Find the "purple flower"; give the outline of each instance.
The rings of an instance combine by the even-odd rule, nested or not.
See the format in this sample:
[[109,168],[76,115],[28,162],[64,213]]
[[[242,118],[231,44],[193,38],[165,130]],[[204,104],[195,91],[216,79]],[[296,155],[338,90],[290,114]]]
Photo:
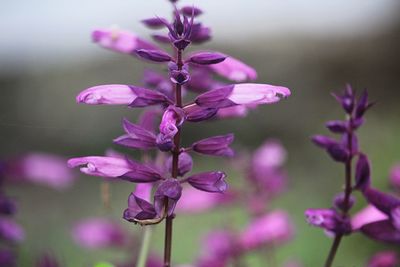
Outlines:
[[192,144],[192,149],[197,152],[203,154],[217,156],[222,156],[231,157],[234,155],[234,151],[228,146],[233,142],[234,138],[234,134],[228,134],[226,135],[216,136],[200,140]]
[[358,189],[363,190],[367,189],[370,185],[370,165],[367,156],[361,153],[359,156],[356,167],[356,171],[355,176],[356,183],[355,188]]
[[187,62],[189,62],[201,65],[208,65],[217,64],[222,62],[228,57],[225,55],[220,53],[214,52],[197,52],[193,54],[188,57]]
[[213,193],[216,192],[221,193],[227,190],[227,185],[224,179],[226,178],[226,174],[224,172],[218,171],[214,171],[212,172],[205,172],[193,175],[187,178],[188,183],[197,189],[204,191]]
[[195,101],[198,105],[206,107],[223,108],[238,105],[247,105],[252,104],[256,105],[263,104],[270,104],[278,102],[282,97],[287,97],[291,94],[289,89],[285,87],[269,85],[265,84],[254,84],[247,83],[241,84],[232,85],[212,90],[201,95],[197,97]]
[[80,171],[86,174],[95,176],[108,177],[119,177],[123,175],[132,171],[133,169],[130,164],[128,160],[124,158],[120,158],[100,156],[90,156],[86,157],[73,158],[68,160],[68,166],[71,168],[80,167]]
[[344,110],[345,110],[347,114],[351,114],[353,112],[355,104],[355,95],[350,85],[347,84],[344,92],[342,95],[338,95],[334,94],[333,95],[336,99],[342,106]]
[[350,221],[347,217],[343,217],[334,209],[308,209],[305,213],[306,218],[308,223],[311,225],[322,228],[329,232],[337,234],[349,234],[352,230]]
[[332,138],[320,135],[317,135],[312,138],[313,142],[317,145],[325,149],[332,159],[339,162],[345,162],[349,159],[350,154],[345,144],[340,143],[333,139]]
[[391,185],[397,189],[400,189],[400,164],[393,166],[390,172],[390,176],[389,177]]
[[237,82],[241,82],[249,80],[253,80],[257,79],[257,73],[255,69],[247,65],[239,60],[232,57],[227,57],[222,63],[210,66],[210,69],[219,75],[229,80],[231,80]]
[[90,218],[81,221],[76,224],[73,228],[72,233],[73,238],[76,243],[81,246],[88,249],[99,249],[113,247],[120,247],[125,245],[127,241],[127,233],[121,226],[121,225],[112,220],[107,219],[103,218]]
[[362,226],[375,222],[380,221],[384,221],[384,220],[388,219],[388,216],[384,213],[379,210],[372,205],[369,205],[363,209],[355,214],[351,219],[352,229],[355,231],[359,230]]
[[226,266],[229,259],[235,254],[239,244],[235,235],[231,232],[227,230],[216,230],[209,233],[204,239],[202,247],[201,256],[196,265],[197,266],[205,267],[209,266],[222,267]]
[[197,122],[209,119],[213,117],[214,117],[218,110],[219,109],[211,108],[205,108],[201,107],[196,104],[192,104],[194,105],[189,105],[184,107],[183,109],[185,113],[186,120],[189,121],[193,122]]
[[131,107],[143,107],[158,104],[169,103],[170,101],[166,96],[158,92],[151,90],[134,86],[129,85],[115,84],[109,85],[103,85],[91,87],[81,92],[76,98],[77,103],[83,103],[91,105],[128,105]]
[[345,211],[349,209],[353,206],[355,202],[355,198],[354,196],[350,196],[348,200],[348,203],[345,197],[345,193],[344,192],[340,192],[342,193],[337,194],[334,199],[333,202],[334,207],[338,209],[339,210]]
[[50,154],[37,152],[35,153],[30,153],[9,161],[10,168],[7,169],[7,176],[10,176],[11,181],[26,181],[55,188],[61,190],[70,187],[76,178],[71,171],[66,165],[66,159],[62,157]]
[[173,106],[169,106],[165,111],[162,118],[159,128],[162,135],[169,138],[173,138],[176,134],[178,132],[178,128],[182,125],[184,121],[185,115],[183,110],[177,107]]
[[250,222],[240,235],[240,242],[242,249],[249,250],[257,248],[261,246],[272,244],[276,245],[280,243],[286,242],[292,238],[294,234],[294,228],[288,214],[286,212],[278,210],[279,211],[274,211],[257,218]]
[[123,217],[124,219],[131,222],[135,222],[138,220],[146,220],[156,218],[157,214],[153,205],[146,200],[142,198],[137,195],[137,192],[133,193],[131,193],[128,199],[128,208],[124,210]]
[[150,28],[155,29],[163,28],[164,26],[163,20],[166,20],[158,17],[156,17],[154,18],[143,19],[141,22],[146,26]]
[[192,6],[185,6],[181,8],[180,11],[182,14],[189,17],[193,15],[194,16],[198,16],[204,13],[203,12],[201,9],[200,9],[196,7]]
[[24,231],[21,226],[16,223],[10,219],[2,218],[0,218],[0,239],[11,242],[19,242],[23,241],[25,236]]
[[167,53],[160,50],[154,50],[138,49],[140,50],[136,50],[136,54],[140,57],[147,60],[155,62],[168,62],[172,60],[171,56],[167,54]]
[[348,128],[347,122],[343,121],[330,121],[326,123],[326,126],[331,132],[335,133],[339,133],[343,134],[343,133],[347,132]]
[[114,139],[114,143],[128,147],[132,148],[141,149],[148,149],[155,148],[157,144],[156,143],[156,135],[152,132],[145,129],[138,125],[134,124],[130,122],[125,118],[123,121],[123,126],[126,134]]
[[182,187],[177,179],[170,178],[161,182],[156,191],[154,197],[155,209],[158,215],[161,216],[163,215],[165,208],[168,216],[171,216],[173,213],[176,205],[181,196],[182,192]]
[[396,252],[392,251],[385,251],[377,253],[369,260],[367,267],[394,267],[399,266],[400,262],[400,260]]
[[262,144],[262,146],[255,151],[252,158],[252,168],[255,170],[260,170],[261,173],[272,168],[278,168],[282,166],[285,162],[287,157],[287,152],[279,141],[273,140],[268,140]]
[[219,109],[217,115],[220,118],[242,117],[245,117],[248,113],[248,107],[244,105],[237,105],[235,106],[224,108]]
[[176,208],[177,212],[188,213],[199,213],[204,212],[217,207],[221,205],[233,202],[236,198],[236,195],[231,193],[228,191],[223,194],[211,194],[208,192],[198,190],[192,187],[187,187],[189,188],[184,188],[182,196],[178,203]]
[[93,41],[97,43],[101,46],[105,48],[110,49],[114,51],[126,54],[132,54],[135,50],[140,49],[157,49],[157,47],[153,44],[136,36],[136,35],[130,32],[124,30],[112,29],[97,29],[92,33],[92,37]]
[[[193,166],[193,161],[191,156],[187,153],[183,152],[184,153],[180,153],[178,159],[178,176],[183,176],[187,173],[191,171]],[[170,174],[172,171],[172,167],[173,157],[171,156],[165,161],[166,168]]]

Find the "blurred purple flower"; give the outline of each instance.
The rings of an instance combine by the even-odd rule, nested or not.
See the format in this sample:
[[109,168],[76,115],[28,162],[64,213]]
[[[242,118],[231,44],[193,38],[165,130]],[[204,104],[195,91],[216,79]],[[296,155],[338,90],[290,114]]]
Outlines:
[[351,233],[352,229],[350,220],[346,217],[344,217],[340,214],[334,209],[308,209],[304,212],[308,223],[313,226],[318,227],[325,229],[328,233],[341,234],[347,234]]
[[390,172],[390,176],[389,177],[391,185],[398,190],[400,190],[400,164],[396,164],[398,165],[393,166]]
[[367,267],[396,267],[400,265],[400,259],[396,252],[392,251],[383,251],[385,252],[380,252],[375,254],[369,261]]
[[110,49],[114,51],[126,54],[134,54],[135,50],[140,49],[157,49],[157,46],[145,40],[140,38],[133,33],[125,30],[111,29],[98,29],[92,32],[92,40],[97,43],[101,46],[105,48]]
[[73,228],[72,233],[73,238],[76,243],[81,246],[88,249],[100,249],[114,247],[120,247],[126,245],[128,236],[126,231],[122,228],[120,224],[112,220],[107,219],[103,218],[90,218],[81,221],[76,224]]
[[278,244],[289,241],[293,237],[294,233],[294,227],[291,220],[286,212],[278,210],[266,214],[260,217],[256,218],[251,222],[248,225],[242,232],[240,235],[240,243],[242,248],[248,250],[258,248],[258,247],[271,244]]
[[229,80],[231,80],[237,82],[241,82],[249,80],[253,80],[257,79],[257,73],[255,69],[247,65],[239,60],[232,57],[228,57],[221,63],[216,65],[212,65],[211,64],[210,69],[219,75]]
[[62,157],[50,154],[42,153],[30,153],[17,158],[11,159],[8,163],[9,167],[6,173],[9,177],[11,181],[26,181],[51,187],[57,189],[64,189],[71,186],[75,179],[75,177],[70,169],[67,168],[66,163],[66,159]]
[[11,242],[19,242],[23,241],[25,236],[24,231],[21,226],[14,222],[13,220],[4,218],[0,218],[0,239],[3,240]]
[[2,249],[4,248],[0,249],[0,266],[3,267],[16,267],[17,265],[17,261],[16,256],[14,252],[8,249]]

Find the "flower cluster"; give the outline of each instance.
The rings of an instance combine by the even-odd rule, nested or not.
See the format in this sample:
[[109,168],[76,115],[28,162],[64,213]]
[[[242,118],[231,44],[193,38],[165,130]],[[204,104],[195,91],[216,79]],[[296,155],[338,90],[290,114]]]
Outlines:
[[[114,139],[114,143],[123,146],[147,151],[153,149],[171,154],[164,164],[149,162],[141,163],[127,157],[112,157],[96,156],[73,158],[68,161],[69,167],[79,167],[82,172],[91,175],[121,179],[137,183],[136,192],[146,190],[146,198],[137,193],[129,195],[128,206],[123,216],[126,220],[144,225],[158,223],[164,219],[173,217],[175,207],[182,194],[182,184],[186,183],[199,190],[215,193],[226,191],[225,173],[221,171],[211,171],[185,176],[192,169],[193,163],[191,152],[215,156],[233,156],[233,151],[229,146],[233,141],[233,134],[210,137],[196,142],[187,147],[181,147],[181,129],[186,122],[197,122],[210,119],[221,113],[224,117],[234,115],[242,116],[247,110],[261,104],[277,103],[282,97],[287,97],[291,94],[288,88],[264,84],[243,83],[237,84],[225,84],[214,79],[215,75],[238,82],[255,79],[257,75],[254,69],[234,58],[218,52],[205,51],[193,52],[183,55],[189,45],[202,43],[210,39],[210,29],[195,21],[202,12],[199,8],[193,7],[178,8],[174,3],[173,18],[171,22],[164,18],[157,17],[143,20],[144,25],[152,29],[166,28],[167,34],[154,34],[153,39],[162,45],[168,44],[173,50],[172,55],[157,45],[142,39],[127,31],[100,29],[93,32],[93,41],[106,48],[134,56],[142,60],[160,64],[168,69],[168,76],[149,70],[145,72],[144,81],[145,87],[117,84],[95,86],[82,91],[76,98],[77,102],[92,105],[125,105],[133,108],[158,106],[145,113],[144,117],[162,117],[157,130],[147,119],[136,124],[124,119],[123,124],[125,134]],[[194,99],[184,103],[184,97],[188,90],[198,95]],[[151,202],[150,194],[152,187],[156,188]]]

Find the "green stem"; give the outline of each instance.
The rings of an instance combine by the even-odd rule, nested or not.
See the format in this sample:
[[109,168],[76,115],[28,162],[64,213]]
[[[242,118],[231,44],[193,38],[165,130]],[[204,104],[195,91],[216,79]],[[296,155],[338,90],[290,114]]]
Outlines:
[[143,236],[140,250],[138,258],[136,265],[136,267],[145,267],[147,262],[148,254],[150,246],[151,239],[152,233],[152,227],[150,226],[145,226],[144,228],[144,232]]

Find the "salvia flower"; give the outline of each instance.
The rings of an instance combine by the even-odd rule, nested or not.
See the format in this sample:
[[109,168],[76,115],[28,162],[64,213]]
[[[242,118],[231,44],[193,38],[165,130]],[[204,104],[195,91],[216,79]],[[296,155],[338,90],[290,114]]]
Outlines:
[[144,128],[139,125],[134,124],[125,119],[123,121],[123,127],[126,133],[126,134],[114,139],[114,143],[128,147],[132,148],[141,149],[146,149],[155,148],[157,144],[156,141],[156,135],[152,132]]
[[85,248],[90,249],[94,249],[114,247],[119,247],[125,245],[127,241],[127,234],[125,230],[117,223],[115,221],[103,218],[91,218],[80,221],[74,227],[72,231],[72,235],[76,243]]
[[217,171],[213,171],[215,172],[206,172],[193,175],[187,178],[186,178],[189,184],[198,189],[203,191],[210,192],[218,192],[222,193],[223,192],[227,189],[227,185],[225,181],[226,174],[223,172]]
[[367,265],[367,267],[394,267],[399,266],[400,262],[400,259],[396,252],[392,251],[381,251],[383,252],[379,252],[372,256]]
[[311,225],[322,228],[330,232],[337,234],[349,234],[352,230],[350,220],[349,218],[343,217],[334,209],[308,209],[305,213],[306,218],[308,223]]

